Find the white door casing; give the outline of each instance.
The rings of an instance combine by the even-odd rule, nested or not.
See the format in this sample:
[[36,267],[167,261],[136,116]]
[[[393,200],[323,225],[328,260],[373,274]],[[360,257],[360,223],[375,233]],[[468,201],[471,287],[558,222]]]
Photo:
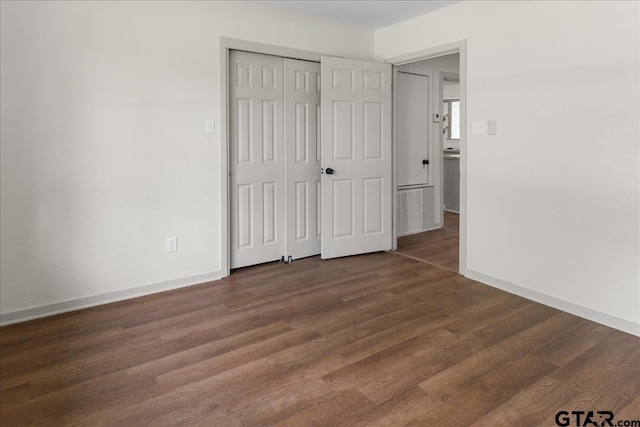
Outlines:
[[323,259],[392,249],[392,182],[391,109],[391,65],[330,57],[321,57],[321,146],[322,166],[325,172],[322,176],[322,222],[321,253]]
[[231,269],[280,259],[284,252],[283,225],[284,212],[283,145],[283,59],[273,56],[236,51],[230,51],[230,176],[231,206]]
[[396,80],[396,115],[397,119],[396,124],[397,163],[399,166],[397,172],[397,183],[399,187],[410,185],[427,184],[429,180],[429,174],[428,165],[423,165],[423,160],[429,160],[429,123],[431,119],[429,115],[429,76],[403,72],[398,72]]
[[285,148],[285,165],[284,169],[285,197],[285,256],[297,259],[319,254],[321,229],[320,212],[320,140],[319,136],[320,110],[320,63],[297,60],[284,58]]

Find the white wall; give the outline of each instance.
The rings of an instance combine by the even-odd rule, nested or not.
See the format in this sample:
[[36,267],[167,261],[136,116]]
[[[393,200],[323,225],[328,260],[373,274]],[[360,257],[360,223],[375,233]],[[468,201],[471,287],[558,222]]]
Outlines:
[[[481,2],[467,1],[376,31],[376,59],[382,60],[460,40],[467,39],[467,130],[467,263],[468,273],[496,284],[513,285],[525,294],[586,309],[636,333],[640,332],[639,155],[639,17],[639,2]],[[471,120],[498,120],[498,136],[470,135]]]
[[[365,59],[373,58],[373,32],[244,2],[1,2],[1,310],[3,314],[101,294],[116,294],[131,288],[175,280],[200,281],[205,277],[216,277],[221,268],[219,154],[218,135],[204,135],[204,120],[215,119],[219,130],[219,36]],[[179,252],[169,254],[165,252],[166,237],[177,236]]]

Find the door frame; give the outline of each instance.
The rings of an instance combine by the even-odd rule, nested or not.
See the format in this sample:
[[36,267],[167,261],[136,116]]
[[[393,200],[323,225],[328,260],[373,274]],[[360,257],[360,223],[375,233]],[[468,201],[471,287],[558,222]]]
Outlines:
[[[441,217],[444,223],[444,214],[445,210],[444,197],[444,140],[445,140],[443,132],[439,132],[439,138],[440,150],[439,154],[441,167],[440,170],[440,180],[441,184],[440,189]],[[439,97],[438,100],[440,109],[444,103],[444,81],[457,81],[460,85],[460,75],[456,73],[445,72],[439,71],[438,82]],[[443,110],[441,114],[445,114]],[[462,131],[461,136],[462,138]]]
[[[460,206],[459,245],[459,274],[466,276],[467,272],[466,264],[467,196],[467,92],[467,81],[467,39],[458,41],[386,59],[383,61],[390,64],[394,67],[459,52],[460,60],[459,74],[460,84],[461,133],[460,138]],[[396,125],[394,116],[393,120],[392,143],[393,160],[392,171],[393,181],[392,185],[393,197],[393,233],[393,250],[397,249],[397,184]],[[440,145],[439,141],[435,142]]]
[[221,268],[221,278],[230,276],[231,255],[230,222],[231,193],[230,188],[230,152],[229,115],[230,88],[228,71],[230,51],[237,50],[280,57],[319,62],[322,56],[339,56],[329,54],[295,49],[224,37],[219,37],[219,90],[220,98],[219,103],[220,119],[219,123],[220,173],[220,194],[221,206],[220,210],[221,232],[220,240]]

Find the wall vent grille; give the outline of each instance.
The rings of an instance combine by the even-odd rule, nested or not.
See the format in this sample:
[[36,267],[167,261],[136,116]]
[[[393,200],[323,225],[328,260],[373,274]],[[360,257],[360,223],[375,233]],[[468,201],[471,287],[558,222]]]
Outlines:
[[398,191],[398,236],[415,233],[422,231],[422,220],[423,216],[422,207],[423,206],[422,199],[423,192],[422,189],[416,189],[412,190]]

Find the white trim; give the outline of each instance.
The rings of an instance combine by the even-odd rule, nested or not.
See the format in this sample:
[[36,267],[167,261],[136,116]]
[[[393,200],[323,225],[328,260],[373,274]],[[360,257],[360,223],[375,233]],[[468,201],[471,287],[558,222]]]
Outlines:
[[[466,168],[467,162],[466,155],[467,127],[467,120],[466,109],[467,101],[466,86],[467,72],[466,68],[467,56],[467,39],[463,40],[427,49],[386,59],[384,62],[392,64],[394,68],[398,66],[446,55],[454,53],[459,53],[460,59],[459,76],[460,82],[460,116],[461,124],[460,147],[460,201],[459,250],[459,274],[467,276],[466,259],[466,187],[467,172]],[[397,248],[397,241],[396,230],[394,226],[393,233],[394,248]],[[393,135],[394,159],[395,157],[395,129]],[[396,212],[396,202],[394,201],[394,208],[393,215],[395,218]],[[398,197],[394,191],[394,199]],[[395,186],[395,179],[392,184]]]
[[460,52],[463,47],[466,49],[466,39],[459,41],[450,43],[431,48],[430,48],[415,52],[401,55],[384,60],[384,62],[389,63],[395,66],[398,66],[420,61],[422,60],[434,58]]
[[467,78],[467,45],[466,40],[460,41],[459,70],[460,96],[460,119],[461,123],[460,130],[460,180],[459,231],[460,235],[459,244],[459,273],[463,275],[467,274],[466,260],[467,236],[467,157]]
[[226,39],[220,38],[219,54],[220,56],[219,64],[220,102],[220,134],[219,138],[220,158],[220,219],[221,223],[220,236],[221,272],[223,278],[229,276],[230,272],[230,225],[229,221],[230,213],[230,205],[229,200],[230,196],[229,185],[229,163],[228,106],[229,95],[228,90],[228,76],[229,48],[226,43]]
[[221,279],[222,275],[220,271],[210,273],[141,286],[133,288],[110,292],[41,306],[0,314],[0,326],[12,324],[68,312],[139,297],[166,291],[200,284]]
[[425,184],[410,184],[401,186],[397,186],[398,191],[399,190],[406,190],[422,188],[428,188],[436,186],[433,184],[427,183],[423,183]]
[[[438,160],[440,167],[440,186],[439,188],[440,192],[439,197],[440,195],[441,217],[444,223],[444,212],[448,211],[460,214],[460,201],[458,206],[458,210],[454,211],[446,208],[444,201],[444,137],[442,125],[442,120],[440,123],[440,128],[438,131],[438,146],[439,153]],[[444,102],[444,81],[456,81],[460,84],[460,75],[457,73],[453,73],[440,71],[438,74],[438,80],[437,84],[438,90],[438,106],[440,111]],[[441,116],[444,116],[444,111],[441,111]],[[461,129],[467,126],[462,126],[461,122]]]
[[230,202],[229,175],[230,171],[229,156],[229,91],[228,76],[229,50],[238,50],[295,59],[319,62],[322,56],[331,57],[340,57],[335,55],[301,50],[265,44],[224,37],[219,37],[219,53],[220,57],[219,66],[220,102],[220,153],[221,165],[220,169],[221,241],[220,251],[221,255],[221,279],[230,275]]
[[467,269],[465,276],[473,280],[545,305],[609,327],[640,337],[640,324],[636,323],[614,316],[591,309],[574,303],[527,288],[471,270]]
[[397,128],[396,124],[397,114],[397,75],[399,71],[396,66],[392,66],[392,124],[391,128],[392,134],[392,201],[392,235],[391,248],[393,251],[397,250],[398,245],[397,214],[398,209],[397,204],[398,193],[397,184],[397,150],[396,146],[397,136]]
[[333,55],[325,53],[315,52],[284,47],[243,40],[224,37],[220,37],[220,46],[229,50],[239,50],[243,51],[270,55],[279,57],[297,59],[318,62],[320,62],[321,56],[342,58],[341,56]]
[[403,69],[398,69],[397,72],[401,73],[417,75],[425,76],[431,78],[432,78],[432,72],[430,71],[417,68],[403,67]]
[[409,232],[404,234],[400,234],[396,237],[404,237],[412,235],[419,234],[425,232],[437,230],[442,228],[442,224],[441,223],[437,223],[436,225],[430,228],[429,228],[415,232]]

